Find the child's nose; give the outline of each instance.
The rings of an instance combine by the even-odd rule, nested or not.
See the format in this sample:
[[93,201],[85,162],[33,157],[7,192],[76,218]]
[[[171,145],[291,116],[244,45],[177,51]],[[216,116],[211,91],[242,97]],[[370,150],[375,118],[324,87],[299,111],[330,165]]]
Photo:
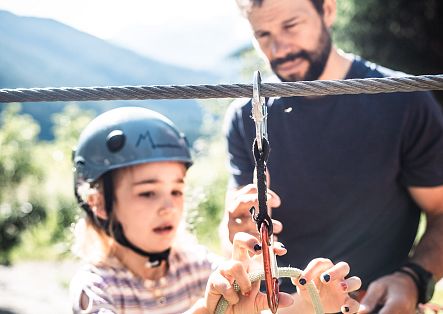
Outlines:
[[165,197],[165,198],[159,212],[160,216],[161,215],[167,214],[174,209],[174,203],[171,197]]

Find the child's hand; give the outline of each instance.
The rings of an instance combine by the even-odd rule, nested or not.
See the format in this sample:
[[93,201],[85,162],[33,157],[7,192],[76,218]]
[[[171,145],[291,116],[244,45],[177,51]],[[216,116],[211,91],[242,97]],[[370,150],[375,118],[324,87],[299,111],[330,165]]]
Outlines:
[[[257,313],[265,309],[268,309],[267,298],[265,294],[259,291],[260,282],[251,283],[247,274],[252,261],[251,257],[261,254],[259,241],[253,236],[247,233],[239,232],[234,236],[232,259],[220,266],[211,276],[208,282],[206,293],[206,307],[210,313],[214,313],[218,302],[222,296],[227,300],[230,305],[226,313],[235,314],[245,313],[246,314]],[[283,308],[293,304],[293,299],[289,294],[283,293],[279,293],[279,307]],[[280,255],[286,254],[286,250],[279,245],[279,243],[276,243],[275,254]],[[240,293],[236,292],[233,287],[233,281],[237,282],[240,288]]]
[[357,277],[352,277],[345,279],[351,269],[348,264],[344,262],[340,262],[334,265],[329,259],[318,258],[311,261],[302,273],[302,275],[298,281],[293,280],[301,297],[303,298],[305,303],[309,303],[309,307],[312,308],[311,301],[307,288],[307,282],[313,281],[318,290],[323,308],[325,312],[329,312],[356,313],[359,308],[359,303],[348,295],[348,293],[359,289],[361,285],[361,280]]

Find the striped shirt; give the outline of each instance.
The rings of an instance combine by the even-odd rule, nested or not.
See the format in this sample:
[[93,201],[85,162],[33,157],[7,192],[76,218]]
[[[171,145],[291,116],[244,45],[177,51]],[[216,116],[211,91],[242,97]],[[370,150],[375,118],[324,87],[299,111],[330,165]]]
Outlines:
[[[137,314],[148,313],[163,314],[182,313],[189,309],[199,298],[203,297],[207,281],[211,273],[216,267],[216,257],[208,252],[205,248],[199,245],[193,247],[187,251],[171,251],[169,258],[169,267],[166,275],[157,281],[145,280],[135,275],[125,267],[115,258],[105,266],[87,265],[75,275],[71,283],[71,295],[74,313],[91,313],[108,314],[112,313],[125,314]],[[80,309],[80,298],[82,291],[89,297],[89,304],[86,310]]]

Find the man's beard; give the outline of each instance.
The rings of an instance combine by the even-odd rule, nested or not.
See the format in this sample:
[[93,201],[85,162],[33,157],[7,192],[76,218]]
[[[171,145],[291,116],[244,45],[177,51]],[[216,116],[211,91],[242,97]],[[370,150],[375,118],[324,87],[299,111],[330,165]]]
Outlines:
[[[331,36],[329,32],[323,24],[322,28],[322,32],[316,49],[313,51],[302,50],[296,53],[291,53],[286,56],[282,58],[275,59],[270,62],[271,67],[274,73],[278,76],[280,80],[284,82],[299,81],[303,80],[308,81],[317,80],[323,72],[325,68],[332,46]],[[293,61],[299,59],[297,58],[305,59],[309,65],[307,70],[305,74],[303,75],[292,74],[287,77],[283,77],[278,74],[277,70],[278,66],[288,61]]]

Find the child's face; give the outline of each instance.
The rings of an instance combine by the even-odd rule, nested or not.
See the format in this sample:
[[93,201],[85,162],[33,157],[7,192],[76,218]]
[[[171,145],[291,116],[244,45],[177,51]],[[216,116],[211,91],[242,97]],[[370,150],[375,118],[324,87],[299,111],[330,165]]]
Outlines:
[[115,177],[115,199],[114,208],[118,221],[122,224],[124,232],[129,241],[146,251],[153,252],[161,252],[170,247],[175,237],[182,216],[184,201],[184,178],[187,170],[181,162],[152,162],[138,165],[119,170]]

